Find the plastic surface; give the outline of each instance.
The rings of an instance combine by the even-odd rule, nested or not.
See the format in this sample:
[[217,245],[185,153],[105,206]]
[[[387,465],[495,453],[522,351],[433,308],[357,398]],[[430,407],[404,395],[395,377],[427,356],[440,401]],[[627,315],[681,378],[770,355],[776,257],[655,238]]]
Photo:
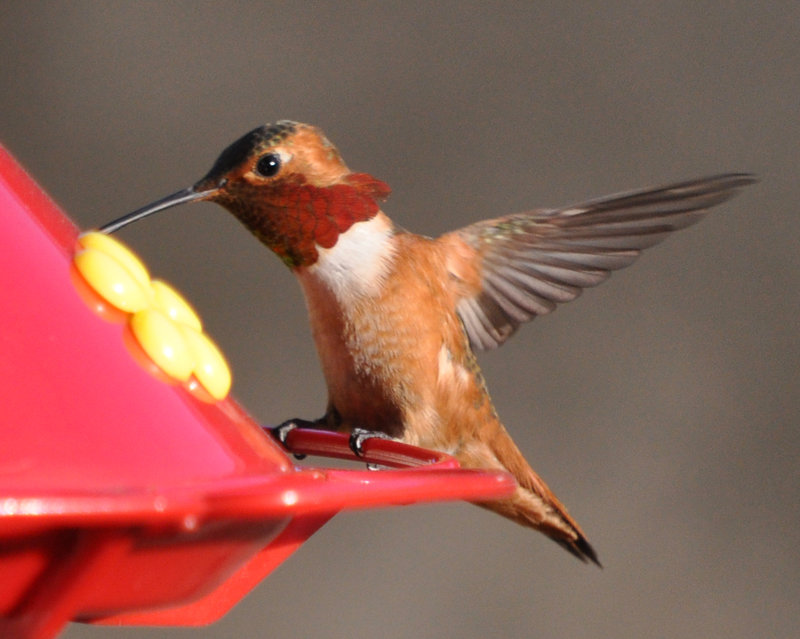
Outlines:
[[[96,312],[119,313],[115,308],[89,308],[78,292],[72,259],[77,247],[77,230],[0,146],[0,286],[5,300],[0,313],[0,606],[0,637],[38,639],[55,636],[68,620],[115,623],[197,625],[216,620],[339,510],[449,499],[489,499],[510,494],[515,484],[506,473],[460,470],[453,458],[390,441],[368,440],[365,444],[366,460],[404,470],[358,471],[297,468],[282,449],[231,399],[213,403],[135,361],[125,342],[132,338],[127,323],[104,321]],[[288,444],[299,452],[351,458],[345,435],[297,430],[289,433]]]

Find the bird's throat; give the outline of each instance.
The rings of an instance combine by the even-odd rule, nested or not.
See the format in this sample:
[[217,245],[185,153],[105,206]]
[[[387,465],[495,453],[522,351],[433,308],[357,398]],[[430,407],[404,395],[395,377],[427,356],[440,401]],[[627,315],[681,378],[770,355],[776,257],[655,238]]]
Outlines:
[[246,188],[237,192],[235,196],[219,202],[227,208],[257,237],[272,250],[291,268],[313,265],[319,258],[318,248],[328,249],[333,247],[342,233],[346,232],[353,224],[370,219],[379,212],[378,200],[387,197],[390,189],[382,182],[366,174],[350,174],[342,182],[328,186],[316,186],[299,179],[281,183],[271,190],[268,198],[258,197],[259,193],[247,193]]

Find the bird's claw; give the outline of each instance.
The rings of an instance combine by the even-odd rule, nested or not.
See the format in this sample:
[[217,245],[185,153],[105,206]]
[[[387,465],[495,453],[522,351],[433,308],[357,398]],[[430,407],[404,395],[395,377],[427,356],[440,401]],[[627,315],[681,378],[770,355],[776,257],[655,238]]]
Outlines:
[[296,419],[290,419],[277,426],[269,428],[269,430],[273,437],[282,445],[284,449],[291,453],[297,460],[301,460],[305,458],[305,454],[294,453],[287,445],[287,438],[289,433],[299,427],[303,427],[310,423],[304,420]]
[[385,433],[378,431],[374,431],[358,428],[354,428],[351,433],[349,440],[349,446],[353,453],[358,457],[364,457],[363,443],[372,438],[377,438],[390,440],[394,439]]

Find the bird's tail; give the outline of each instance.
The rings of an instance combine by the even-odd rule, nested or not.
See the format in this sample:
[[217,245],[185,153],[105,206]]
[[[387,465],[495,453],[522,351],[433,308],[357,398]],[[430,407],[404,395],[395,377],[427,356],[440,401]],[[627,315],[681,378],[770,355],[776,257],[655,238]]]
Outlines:
[[[493,501],[475,503],[480,506],[489,509],[522,525],[536,529],[546,535],[582,561],[590,561],[601,567],[598,556],[579,526],[555,495],[529,465],[503,426],[498,422],[491,439],[480,443],[483,450],[473,449],[457,456],[464,467],[483,467],[492,466],[504,468],[514,476],[518,484],[517,490],[511,497]],[[496,463],[492,464],[489,454]]]

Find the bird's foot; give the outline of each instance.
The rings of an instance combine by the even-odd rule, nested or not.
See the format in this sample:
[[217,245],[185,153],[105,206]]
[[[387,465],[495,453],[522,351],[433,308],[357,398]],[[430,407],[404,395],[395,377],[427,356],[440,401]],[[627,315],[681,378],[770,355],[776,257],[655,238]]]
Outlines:
[[286,421],[277,426],[268,429],[274,438],[289,452],[298,460],[304,459],[307,455],[294,453],[289,448],[286,442],[289,433],[296,428],[319,428],[315,422],[294,418]]
[[[357,457],[364,457],[363,443],[372,438],[377,438],[390,440],[394,439],[385,433],[378,431],[372,431],[360,428],[354,428],[351,433],[349,441],[349,447]],[[369,467],[373,465],[368,465]]]

